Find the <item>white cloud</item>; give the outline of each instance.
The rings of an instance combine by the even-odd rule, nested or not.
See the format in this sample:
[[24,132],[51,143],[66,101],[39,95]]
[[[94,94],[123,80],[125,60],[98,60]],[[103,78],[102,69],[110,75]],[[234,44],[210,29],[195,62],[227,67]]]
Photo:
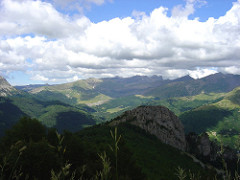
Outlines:
[[[34,80],[54,82],[61,82],[91,77],[111,77],[116,75],[126,77],[134,75],[162,75],[166,78],[174,78],[189,74],[196,79],[219,71],[240,74],[240,38],[239,34],[240,30],[240,1],[235,2],[230,10],[223,16],[217,19],[211,18],[204,22],[201,22],[197,19],[189,20],[187,16],[194,13],[195,7],[205,1],[193,0],[188,0],[185,7],[177,7],[173,9],[171,18],[167,16],[168,9],[161,7],[156,9],[148,16],[141,12],[132,13],[134,17],[119,18],[115,18],[109,21],[104,21],[97,23],[92,23],[88,18],[83,16],[75,18],[59,13],[50,3],[38,1],[22,1],[2,0],[0,8],[0,71],[4,72],[17,70],[24,71],[30,74]],[[91,2],[99,5],[105,1],[92,1]]]
[[238,66],[232,66],[228,67],[222,68],[222,71],[229,74],[240,74],[240,67]]
[[83,17],[74,21],[69,17],[60,13],[49,3],[38,1],[29,1],[31,0],[21,2],[9,0],[1,0],[0,19],[0,35],[5,36],[11,36],[28,34],[45,36],[49,38],[58,38],[69,37],[69,35],[73,36],[79,34],[85,30],[85,28],[90,21],[87,18]]
[[36,74],[38,75],[34,75],[31,79],[33,80],[42,81],[48,81],[50,80],[42,75]]
[[216,74],[218,72],[217,69],[213,68],[214,69],[201,69],[197,68],[196,70],[189,71],[189,74],[192,78],[197,79],[202,78],[208,76],[212,74]]

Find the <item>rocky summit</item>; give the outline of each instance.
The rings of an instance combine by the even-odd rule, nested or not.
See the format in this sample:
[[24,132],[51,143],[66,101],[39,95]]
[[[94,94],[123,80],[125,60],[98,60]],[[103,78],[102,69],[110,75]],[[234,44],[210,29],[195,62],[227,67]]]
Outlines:
[[116,125],[122,122],[127,122],[133,125],[135,125],[145,130],[149,133],[154,135],[163,142],[176,148],[185,151],[186,145],[185,135],[183,126],[181,122],[175,114],[167,108],[162,106],[140,106],[132,110],[124,112],[124,114],[123,115],[116,118],[111,122],[112,125]]
[[0,96],[7,96],[13,94],[11,93],[17,90],[7,82],[7,80],[0,76]]

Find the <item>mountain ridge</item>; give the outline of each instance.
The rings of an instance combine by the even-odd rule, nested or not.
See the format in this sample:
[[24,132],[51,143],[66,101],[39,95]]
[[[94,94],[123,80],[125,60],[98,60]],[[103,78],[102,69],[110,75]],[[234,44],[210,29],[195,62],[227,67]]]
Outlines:
[[17,89],[10,85],[10,84],[6,79],[1,76],[0,77],[0,96],[4,96],[5,97],[10,95],[14,95],[12,94],[17,93]]
[[[191,96],[199,94],[203,92],[209,93],[214,92],[214,93],[227,92],[240,85],[240,76],[227,74],[218,73],[213,75],[208,76],[201,79],[194,79],[189,76],[185,76],[174,80],[165,80],[160,76],[154,76],[150,77],[144,76],[136,76],[128,78],[119,78],[121,77],[96,79],[92,78],[84,80],[80,80],[69,83],[47,86],[43,86],[31,90],[30,93],[36,95],[44,93],[44,97],[54,97],[54,92],[56,95],[56,100],[61,100],[65,101],[66,99],[71,100],[73,104],[86,104],[90,106],[97,106],[105,103],[112,99],[130,96],[135,95],[139,95],[157,97],[163,99],[163,98],[176,97]],[[47,92],[51,92],[49,96],[48,96]],[[59,95],[61,94],[62,98]]]
[[160,140],[164,143],[181,150],[185,151],[186,147],[186,143],[184,130],[183,126],[181,122],[175,114],[167,108],[163,106],[140,106],[136,108],[128,111],[125,111],[122,115],[117,117],[112,121],[111,120],[110,125],[114,125],[115,126],[119,124],[119,123],[123,123],[125,122],[139,127],[149,133],[154,135]]

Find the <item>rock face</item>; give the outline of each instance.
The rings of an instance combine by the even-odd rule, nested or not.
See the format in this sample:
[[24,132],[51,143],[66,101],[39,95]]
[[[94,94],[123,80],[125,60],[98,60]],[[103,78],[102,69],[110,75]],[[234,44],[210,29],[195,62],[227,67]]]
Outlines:
[[208,163],[214,165],[215,167],[222,168],[222,159],[224,159],[230,169],[234,169],[237,163],[236,163],[238,159],[236,150],[231,149],[228,147],[224,147],[221,151],[221,147],[214,142],[210,141],[209,137],[207,133],[204,133],[200,135],[198,135],[194,133],[189,133],[186,137],[187,144],[186,151],[193,155],[205,163]]
[[198,135],[194,133],[190,133],[186,136],[187,146],[187,151],[199,158],[200,156],[202,160],[203,159],[207,159],[211,161],[215,161],[217,157],[217,152],[221,151],[220,150],[220,146],[219,148],[214,142],[211,142],[207,133],[204,133],[200,135]]
[[7,96],[12,94],[12,92],[17,91],[17,90],[8,83],[4,78],[0,76],[0,96]]
[[181,150],[185,151],[186,146],[185,135],[183,126],[181,122],[176,115],[167,108],[162,106],[141,106],[129,111],[127,111],[121,116],[115,119],[112,123],[114,125],[118,124],[121,122],[128,122],[133,125],[135,125],[141,128],[154,135],[163,142]]

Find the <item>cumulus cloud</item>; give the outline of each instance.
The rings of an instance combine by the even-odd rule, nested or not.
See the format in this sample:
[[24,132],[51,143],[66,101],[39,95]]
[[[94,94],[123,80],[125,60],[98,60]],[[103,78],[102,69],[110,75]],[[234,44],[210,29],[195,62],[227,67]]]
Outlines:
[[[217,19],[211,18],[202,23],[197,19],[189,19],[188,16],[194,13],[195,8],[204,4],[206,1],[194,0],[187,0],[185,7],[179,6],[173,8],[171,17],[167,15],[168,9],[163,7],[155,8],[148,16],[143,12],[133,12],[133,17],[117,18],[97,23],[93,23],[85,16],[74,18],[59,12],[55,8],[51,3],[31,0],[24,1],[2,0],[0,7],[0,71],[4,72],[19,71],[24,71],[30,75],[33,80],[39,80],[49,82],[63,82],[91,77],[109,77],[118,76],[127,77],[135,75],[162,75],[166,78],[175,78],[190,74],[193,78],[198,78],[221,71],[222,72],[240,74],[240,38],[239,34],[240,30],[240,0],[234,3],[231,9],[223,16]],[[94,3],[100,6],[105,0],[88,0],[89,3]],[[76,2],[73,0],[63,0],[60,2]]]
[[208,76],[212,74],[216,74],[218,72],[216,68],[209,68],[203,69],[205,68],[199,69],[201,68],[196,68],[196,70],[191,70],[190,69],[189,74],[192,78],[197,79],[202,78]]
[[185,0],[186,2],[186,4],[184,8],[182,5],[178,5],[173,8],[172,11],[172,16],[175,17],[186,17],[186,19],[189,15],[194,14],[195,8],[196,7],[200,7],[208,3],[204,0]]

